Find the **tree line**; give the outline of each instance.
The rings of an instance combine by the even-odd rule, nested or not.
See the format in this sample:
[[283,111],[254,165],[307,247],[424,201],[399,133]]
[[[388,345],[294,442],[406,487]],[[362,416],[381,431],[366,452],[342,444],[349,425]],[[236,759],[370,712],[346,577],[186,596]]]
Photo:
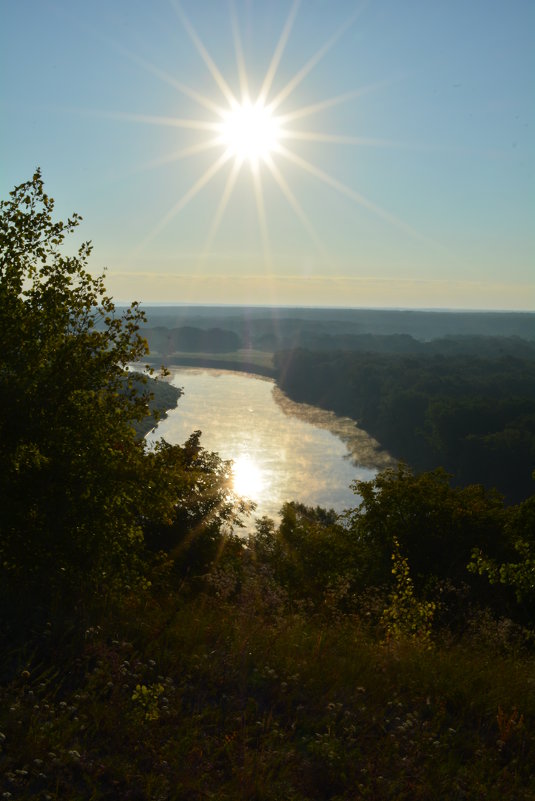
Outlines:
[[504,356],[486,357],[432,355],[401,355],[370,353],[322,352],[298,349],[275,354],[279,386],[294,400],[313,404],[353,418],[396,457],[405,461],[416,470],[429,470],[441,466],[452,474],[457,484],[481,483],[488,488],[495,487],[512,503],[523,500],[533,492],[532,474],[535,464],[535,362],[527,358]]

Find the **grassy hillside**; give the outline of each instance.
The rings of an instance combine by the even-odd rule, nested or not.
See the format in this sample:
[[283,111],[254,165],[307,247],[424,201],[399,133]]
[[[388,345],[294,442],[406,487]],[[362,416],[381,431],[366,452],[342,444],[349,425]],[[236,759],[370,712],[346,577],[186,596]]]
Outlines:
[[43,629],[37,657],[29,652],[14,678],[0,689],[1,770],[7,799],[112,799],[266,801],[353,801],[357,799],[469,799],[473,801],[531,800],[535,792],[535,660],[522,648],[507,624],[482,616],[455,642],[442,635],[426,647],[413,640],[385,640],[383,633],[368,622],[375,614],[373,597],[352,614],[340,614],[334,597],[322,610],[309,603],[294,604],[266,572],[249,563],[241,576],[228,562],[212,568],[200,593],[191,595],[191,585],[124,597],[120,609],[68,642],[51,625]]

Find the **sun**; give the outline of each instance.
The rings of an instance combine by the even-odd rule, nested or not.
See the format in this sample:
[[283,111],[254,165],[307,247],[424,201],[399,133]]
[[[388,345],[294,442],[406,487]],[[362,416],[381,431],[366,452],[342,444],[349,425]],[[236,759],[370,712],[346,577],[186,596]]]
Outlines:
[[253,168],[260,161],[265,161],[272,153],[276,152],[279,146],[282,132],[282,128],[279,120],[260,99],[255,104],[246,99],[243,103],[234,105],[230,110],[223,115],[223,120],[220,127],[220,141],[239,162],[248,161]]

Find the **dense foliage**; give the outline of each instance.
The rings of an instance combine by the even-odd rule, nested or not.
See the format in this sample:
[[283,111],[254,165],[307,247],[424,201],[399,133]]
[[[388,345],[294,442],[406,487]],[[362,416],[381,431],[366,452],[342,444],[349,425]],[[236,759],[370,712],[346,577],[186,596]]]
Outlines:
[[[0,358],[0,498],[0,595],[3,608],[2,627],[12,632],[13,625],[49,617],[52,608],[67,615],[83,610],[91,600],[108,597],[123,587],[143,583],[143,531],[148,521],[173,520],[184,485],[195,486],[205,472],[201,447],[194,445],[200,458],[181,461],[184,449],[163,447],[150,454],[134,428],[149,417],[149,393],[144,390],[145,377],[128,373],[128,363],[142,359],[148,348],[138,329],[145,317],[135,303],[119,317],[112,301],[106,294],[102,277],[93,278],[87,266],[92,244],[83,242],[75,255],[64,255],[64,239],[80,223],[77,214],[65,223],[53,221],[54,201],[45,193],[39,170],[31,180],[17,187],[0,207],[0,328],[3,337]],[[228,467],[222,471],[212,459],[210,466],[214,493],[220,506],[215,519],[227,518]],[[192,518],[197,525],[201,505],[196,501]]]
[[354,418],[397,458],[405,460],[416,470],[429,470],[441,466],[451,473],[458,484],[480,483],[489,488],[497,488],[512,503],[521,501],[533,493],[532,473],[535,466],[535,363],[532,359],[507,357],[486,358],[462,356],[411,356],[351,353],[342,351],[326,353],[294,350],[276,354],[279,386],[293,399],[317,405]]
[[[408,334],[377,334],[363,333],[359,334],[343,333],[335,334],[313,331],[299,331],[285,343],[287,349],[303,348],[313,351],[351,351],[364,353],[416,355],[434,355],[455,356],[468,355],[472,357],[497,359],[510,356],[535,360],[535,343],[516,336],[450,335],[425,341],[420,340]],[[284,349],[279,346],[277,350]]]
[[[0,372],[0,457],[3,467],[0,479],[2,502],[0,552],[3,591],[18,604],[23,598],[35,593],[34,603],[61,597],[62,602],[83,590],[108,583],[112,574],[128,575],[132,562],[130,555],[142,539],[137,510],[143,504],[142,445],[135,439],[131,422],[147,414],[147,398],[124,390],[123,380],[128,362],[141,358],[147,348],[136,330],[141,315],[135,304],[120,320],[114,316],[114,305],[105,293],[102,278],[95,278],[86,270],[92,244],[84,242],[73,257],[62,254],[63,241],[79,222],[77,214],[65,223],[52,221],[53,200],[45,194],[39,171],[32,180],[16,188],[0,208],[0,327],[3,333]],[[96,320],[103,320],[104,330],[96,330]]]

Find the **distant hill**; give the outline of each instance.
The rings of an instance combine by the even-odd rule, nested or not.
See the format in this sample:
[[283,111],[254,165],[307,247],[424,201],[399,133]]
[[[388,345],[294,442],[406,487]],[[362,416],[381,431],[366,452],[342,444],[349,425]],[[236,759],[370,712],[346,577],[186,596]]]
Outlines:
[[234,352],[242,346],[241,338],[235,332],[218,328],[205,329],[191,326],[169,327],[160,325],[153,327],[149,326],[143,329],[143,334],[147,340],[150,350],[164,356],[168,356],[176,352],[197,353],[221,353]]
[[[187,346],[178,350],[222,352],[223,347],[232,350],[232,341],[228,335],[232,332],[242,344],[234,346],[272,351],[294,347],[320,347],[323,337],[348,338],[367,335],[379,336],[406,335],[420,342],[424,342],[446,337],[468,336],[473,337],[516,337],[535,343],[535,312],[488,312],[345,309],[322,309],[266,307],[147,306],[145,310],[147,317],[147,326],[143,333],[149,337],[157,337],[158,329],[166,329],[178,332]],[[364,349],[357,340],[344,339],[324,344],[326,348]],[[205,344],[201,347],[201,334],[188,333],[183,329],[198,329],[208,332]],[[220,339],[215,331],[225,332],[225,337]]]

